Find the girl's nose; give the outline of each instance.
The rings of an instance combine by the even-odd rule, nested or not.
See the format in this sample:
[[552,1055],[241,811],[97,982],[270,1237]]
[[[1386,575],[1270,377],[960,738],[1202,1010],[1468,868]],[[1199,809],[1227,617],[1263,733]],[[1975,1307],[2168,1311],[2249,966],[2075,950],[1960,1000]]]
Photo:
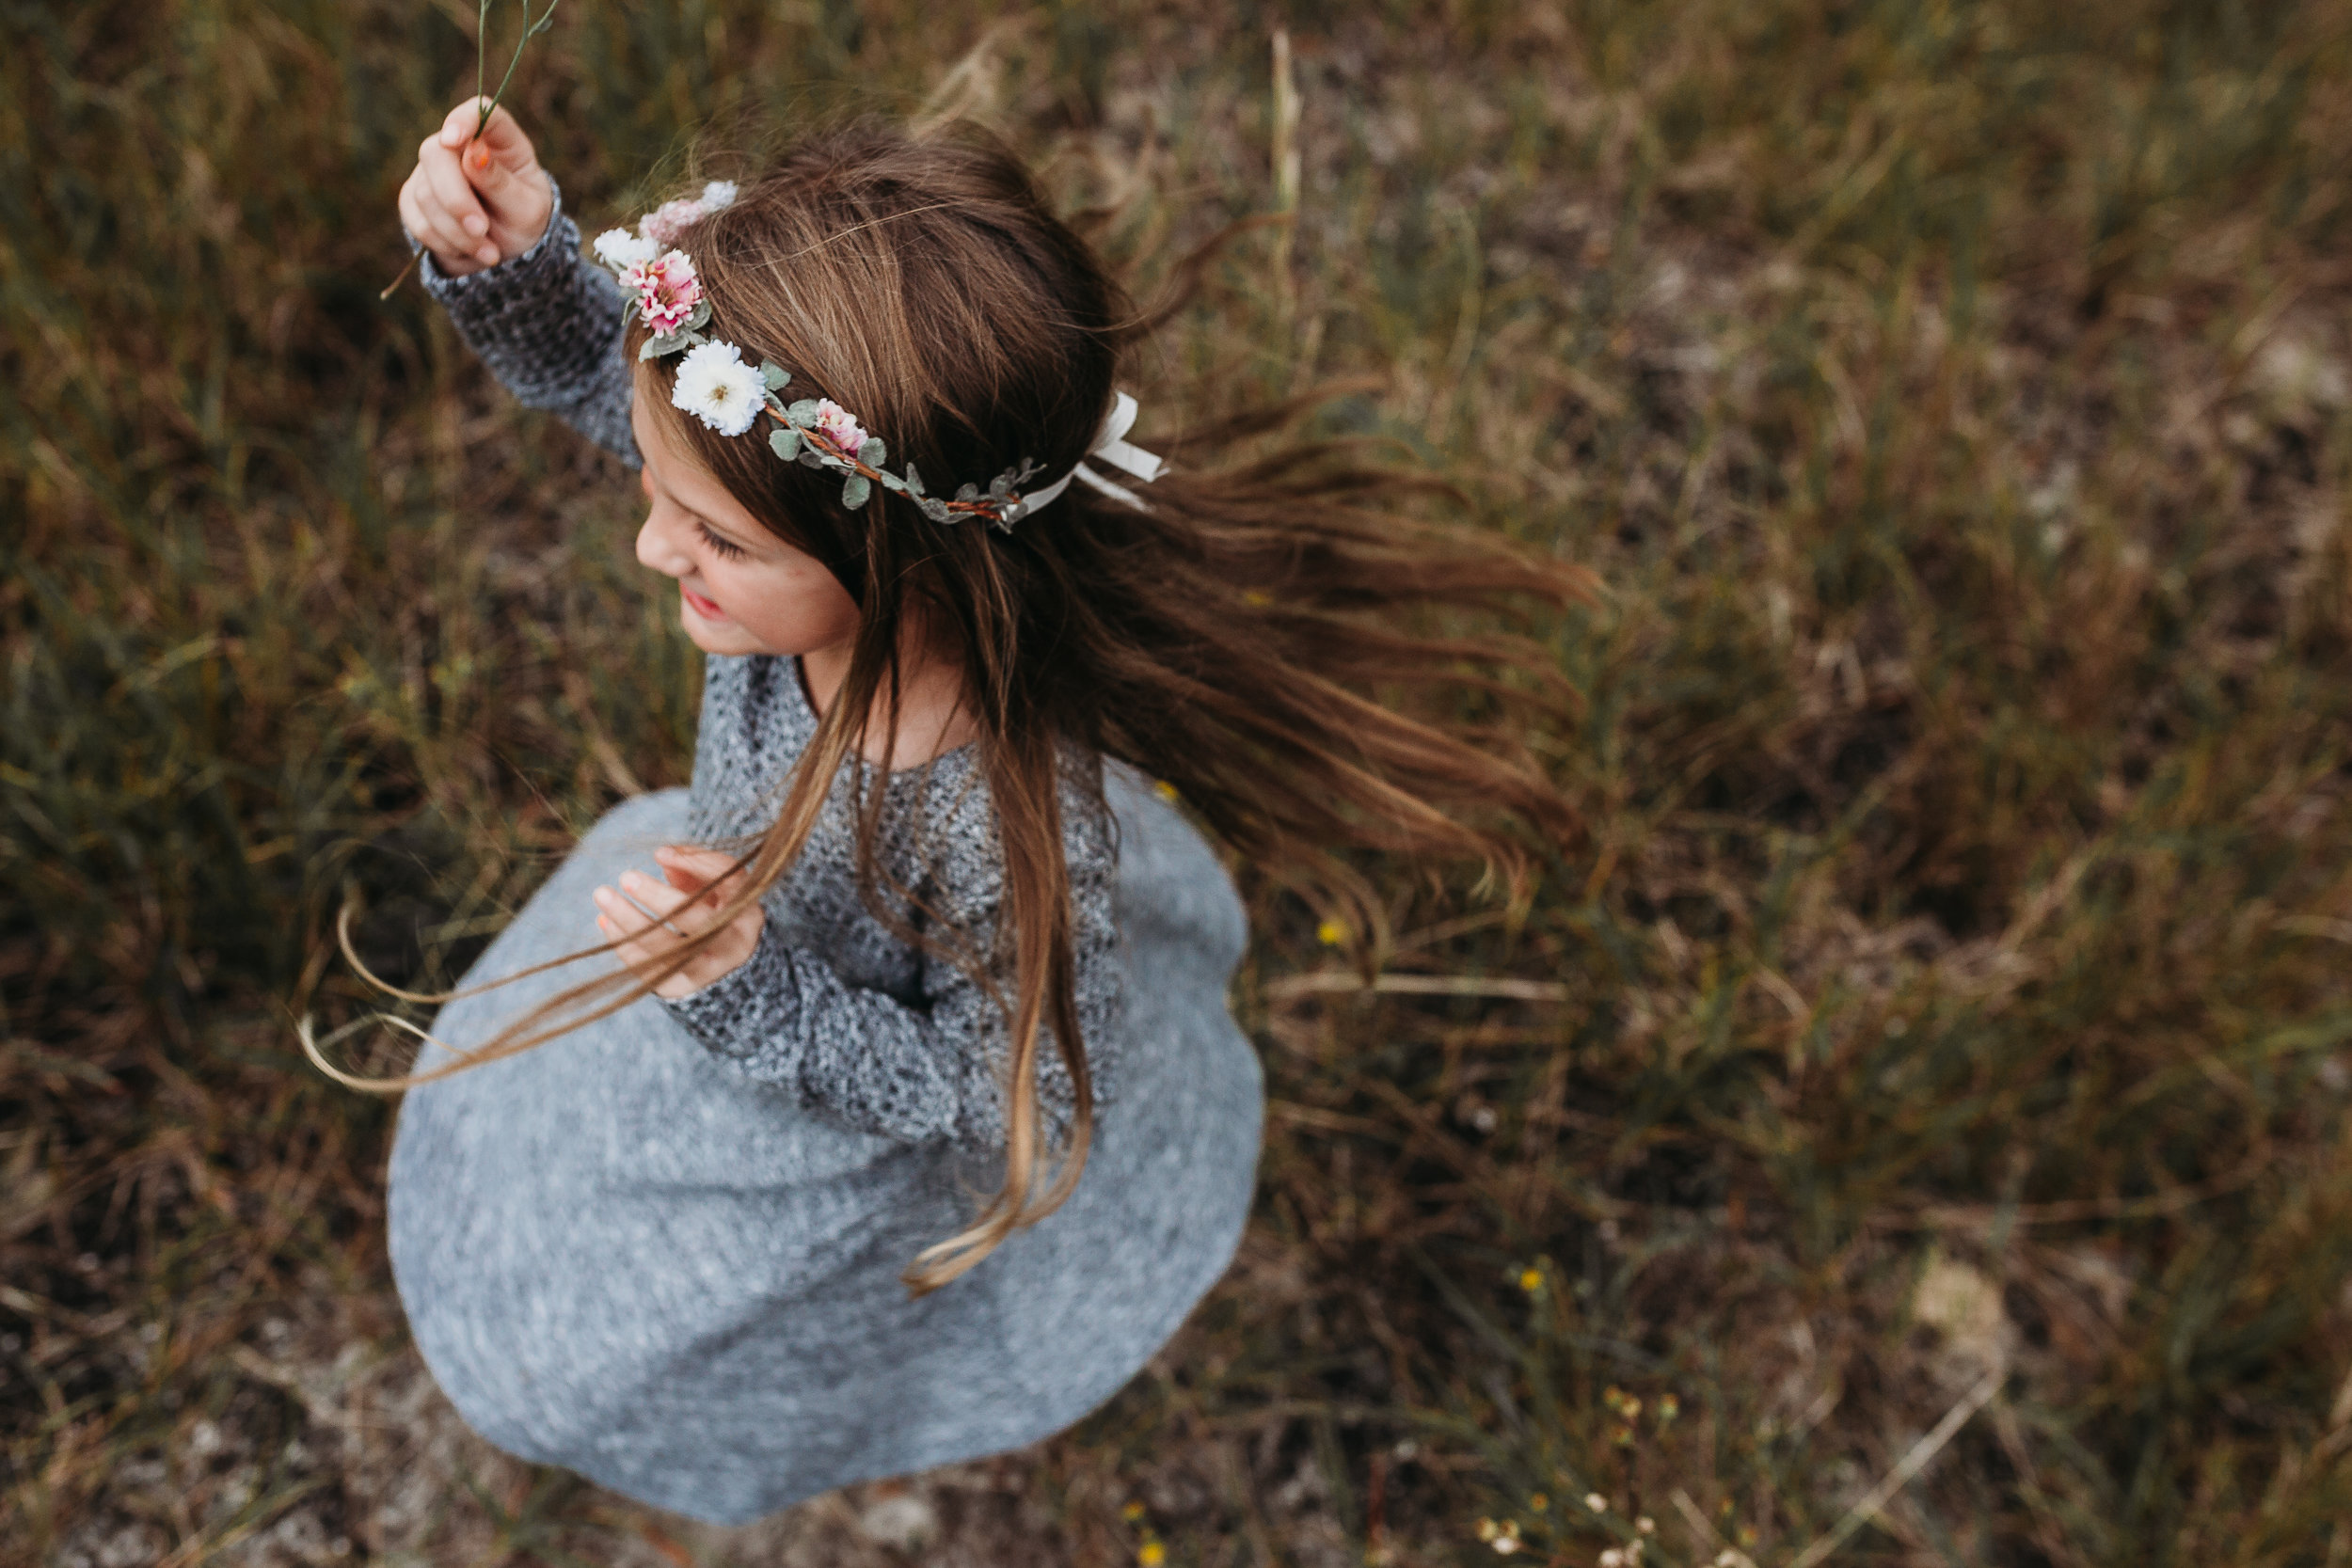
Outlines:
[[695,566],[691,557],[674,542],[672,533],[660,524],[659,508],[649,512],[637,535],[636,555],[642,565],[661,574],[680,578],[690,574]]

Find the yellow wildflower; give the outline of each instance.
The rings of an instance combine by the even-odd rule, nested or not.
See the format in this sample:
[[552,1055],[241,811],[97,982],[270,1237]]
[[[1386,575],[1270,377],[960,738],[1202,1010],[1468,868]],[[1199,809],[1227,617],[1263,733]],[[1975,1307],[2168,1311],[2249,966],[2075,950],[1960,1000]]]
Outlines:
[[1334,946],[1342,944],[1347,937],[1347,928],[1337,920],[1325,920],[1317,927],[1317,938],[1324,945]]
[[1166,1561],[1167,1552],[1163,1544],[1155,1540],[1144,1544],[1138,1551],[1137,1560],[1140,1568],[1158,1568]]
[[1540,1513],[1546,1512],[1549,1506],[1548,1495],[1539,1491],[1531,1495],[1528,1500],[1528,1506],[1531,1513]]
[[1518,1277],[1518,1283],[1522,1291],[1532,1294],[1541,1288],[1543,1281],[1541,1270],[1531,1267],[1522,1271]]
[[1124,1520],[1132,1524],[1143,1518],[1146,1513],[1146,1508],[1141,1502],[1130,1500],[1121,1510],[1121,1515]]

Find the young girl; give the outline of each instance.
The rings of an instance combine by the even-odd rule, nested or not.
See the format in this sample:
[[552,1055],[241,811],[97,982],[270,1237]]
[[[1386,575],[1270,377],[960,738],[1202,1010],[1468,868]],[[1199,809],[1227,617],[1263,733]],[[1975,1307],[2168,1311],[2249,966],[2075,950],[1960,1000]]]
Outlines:
[[691,789],[637,798],[611,812],[485,954],[436,1022],[401,1117],[390,1167],[390,1255],[419,1347],[456,1407],[492,1443],[689,1515],[742,1521],[840,1484],[1014,1448],[1061,1429],[1110,1396],[1161,1346],[1228,1264],[1248,1211],[1261,1123],[1260,1069],[1223,997],[1247,933],[1233,885],[1177,800],[1241,857],[1370,934],[1381,911],[1341,852],[1359,847],[1474,861],[1518,885],[1526,862],[1497,813],[1560,840],[1574,823],[1538,771],[1374,700],[1418,686],[1475,686],[1490,719],[1563,706],[1532,644],[1415,631],[1414,611],[1581,595],[1582,574],[1519,550],[1406,522],[1392,504],[1413,483],[1309,446],[1236,467],[1169,470],[1123,437],[1135,414],[1116,370],[1150,325],[1012,158],[978,133],[861,126],[812,137],[741,188],[716,182],[597,240],[592,260],[521,130],[501,110],[476,142],[471,100],[425,143],[400,202],[429,288],[504,384],[638,467],[647,505],[636,557],[675,582],[686,634],[709,656]]

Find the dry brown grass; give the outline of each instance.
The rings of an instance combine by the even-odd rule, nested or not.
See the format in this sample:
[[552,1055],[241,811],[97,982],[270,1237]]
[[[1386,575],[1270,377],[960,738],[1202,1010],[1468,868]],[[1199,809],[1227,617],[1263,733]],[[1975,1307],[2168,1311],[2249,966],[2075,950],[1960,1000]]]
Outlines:
[[[1533,1560],[1801,1561],[2338,1564],[2352,1557],[2352,545],[2344,512],[2352,392],[2342,149],[2352,144],[2352,13],[2340,3],[1846,4],[1296,7],[1296,225],[1250,236],[1141,376],[1155,421],[1364,371],[1387,389],[1334,403],[1326,428],[1393,436],[1463,477],[1479,518],[1600,567],[1611,603],[1557,629],[1589,721],[1536,741],[1602,824],[1518,930],[1399,874],[1397,974],[1442,986],[1360,995],[1282,983],[1342,962],[1270,892],[1235,1002],[1264,1051],[1273,1102],[1258,1213],[1233,1274],[1148,1374],[1071,1434],[1006,1459],[817,1501],[748,1532],[703,1530],[490,1453],[458,1426],[407,1350],[381,1254],[382,1107],[317,1082],[289,1047],[288,1010],[365,1005],[329,956],[326,911],[364,890],[371,959],[425,983],[453,973],[584,824],[620,794],[683,776],[697,669],[625,558],[629,499],[613,466],[501,400],[414,292],[379,307],[405,150],[471,80],[470,8],[233,0],[49,8],[11,0],[0,116],[0,1554],[45,1563],[1110,1561],[1161,1542],[1171,1563],[1483,1560],[1514,1537]],[[1284,203],[1265,13],[1246,8],[748,5],[566,8],[516,93],[579,212],[613,212],[699,119],[955,94],[1030,147],[1148,280],[1189,237]]]

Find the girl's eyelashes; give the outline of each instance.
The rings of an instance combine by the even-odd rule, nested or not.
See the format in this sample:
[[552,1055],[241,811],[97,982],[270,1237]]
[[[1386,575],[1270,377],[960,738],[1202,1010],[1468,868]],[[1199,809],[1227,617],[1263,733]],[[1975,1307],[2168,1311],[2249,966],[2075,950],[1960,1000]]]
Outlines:
[[707,524],[698,518],[695,525],[703,539],[724,559],[739,559],[749,554],[742,546],[716,533]]

